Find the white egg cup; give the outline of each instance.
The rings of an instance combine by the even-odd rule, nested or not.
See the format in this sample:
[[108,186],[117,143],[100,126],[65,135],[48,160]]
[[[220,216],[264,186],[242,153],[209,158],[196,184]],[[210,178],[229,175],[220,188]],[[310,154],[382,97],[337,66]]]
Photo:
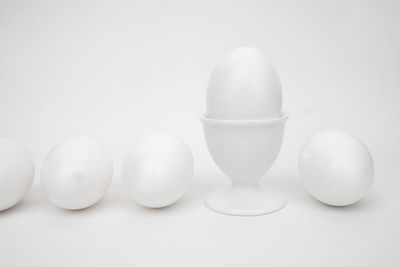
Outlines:
[[205,205],[212,210],[227,215],[247,216],[262,215],[271,213],[279,210],[285,206],[286,202],[285,198],[279,193],[267,188],[262,188],[259,184],[259,180],[270,168],[279,154],[283,138],[285,122],[289,116],[284,112],[281,116],[269,119],[253,120],[226,120],[212,119],[204,115],[200,118],[203,124],[207,145],[210,153],[215,162],[218,166],[231,180],[231,185],[222,188],[210,193],[205,200]]

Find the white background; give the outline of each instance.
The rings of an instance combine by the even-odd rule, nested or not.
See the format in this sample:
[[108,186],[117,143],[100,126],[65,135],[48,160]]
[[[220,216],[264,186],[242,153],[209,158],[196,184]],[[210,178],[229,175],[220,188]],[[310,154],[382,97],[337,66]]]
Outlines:
[[[192,1],[171,2],[161,1],[4,1],[0,3],[0,135],[18,137],[33,154],[37,168],[34,184],[28,195],[19,205],[0,213],[0,266],[400,266],[400,261],[400,176],[399,164],[400,134],[400,1]],[[241,45],[251,45],[266,53],[274,63],[283,84],[284,108],[290,115],[280,156],[263,182],[283,192],[289,201],[286,208],[271,215],[255,217],[231,217],[208,211],[202,203],[206,193],[228,181],[209,157],[198,116],[205,111],[205,95],[208,78],[214,66],[225,53]],[[346,208],[331,208],[313,200],[302,188],[296,168],[298,154],[301,146],[312,133],[327,128],[341,128],[357,136],[369,147],[375,161],[376,169],[375,182],[367,197],[357,204]],[[146,132],[168,128],[183,137],[192,149],[195,160],[195,177],[193,185],[181,201],[166,209],[154,210],[142,208],[130,199],[121,184],[120,167],[126,149]],[[86,135],[100,140],[113,154],[115,170],[113,184],[103,200],[89,209],[73,212],[58,209],[47,200],[40,183],[40,168],[46,154],[53,145],[70,135]]]

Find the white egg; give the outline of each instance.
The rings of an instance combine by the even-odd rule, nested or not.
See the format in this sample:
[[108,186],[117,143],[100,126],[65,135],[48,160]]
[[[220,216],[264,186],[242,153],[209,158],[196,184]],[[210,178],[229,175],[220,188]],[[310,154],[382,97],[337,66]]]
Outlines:
[[360,140],[345,132],[337,130],[327,130],[315,134],[302,148],[299,159],[299,170],[305,187],[310,194],[320,201],[326,204],[336,206],[344,206],[352,204],[358,201],[365,196],[371,185],[373,180],[374,172],[373,160],[366,146]]
[[266,119],[281,116],[282,94],[280,81],[276,72],[270,61],[261,53],[255,49],[250,47],[242,47],[234,50],[223,58],[221,62],[215,68],[209,80],[207,94],[207,117],[215,119],[248,119],[252,120],[257,119]]
[[20,201],[28,191],[32,184],[34,176],[34,163],[31,155],[27,149],[18,141],[16,139],[6,138],[0,138],[0,211],[10,208]]
[[42,168],[42,182],[50,200],[59,207],[74,210],[86,208],[94,204],[101,199],[109,187],[113,173],[113,166],[111,157],[108,151],[101,145],[97,142],[91,139],[83,137],[77,137],[75,138],[70,138],[56,145],[48,154]]
[[130,195],[139,203],[147,207],[154,208],[164,207],[172,204],[182,197],[190,185],[193,177],[193,159],[191,151],[184,141],[172,133],[166,132],[154,132],[144,137],[137,145],[132,147],[128,152],[125,159],[122,170],[123,181]]

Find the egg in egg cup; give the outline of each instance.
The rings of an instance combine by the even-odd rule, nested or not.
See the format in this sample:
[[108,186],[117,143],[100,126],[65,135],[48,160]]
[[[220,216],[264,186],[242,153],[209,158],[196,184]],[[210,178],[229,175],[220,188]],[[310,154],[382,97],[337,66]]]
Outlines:
[[205,201],[206,206],[215,211],[225,214],[246,216],[268,214],[283,208],[286,200],[278,193],[260,186],[258,181],[269,169],[279,154],[284,132],[284,128],[288,115],[281,111],[282,99],[282,91],[279,78],[270,60],[259,51],[251,47],[241,47],[230,52],[221,60],[214,70],[209,80],[207,92],[207,112],[200,118],[203,124],[206,140],[210,154],[218,166],[231,180],[231,185],[211,193]]

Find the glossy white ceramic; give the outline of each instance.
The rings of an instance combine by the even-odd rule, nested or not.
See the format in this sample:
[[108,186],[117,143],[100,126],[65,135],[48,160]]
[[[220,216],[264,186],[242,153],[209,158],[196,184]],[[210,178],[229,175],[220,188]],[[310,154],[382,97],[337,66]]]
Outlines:
[[221,120],[211,119],[204,115],[201,118],[204,128],[205,137],[210,154],[220,169],[230,178],[232,183],[223,188],[213,192],[208,196],[205,202],[206,206],[215,211],[225,214],[246,216],[268,214],[283,208],[285,204],[285,199],[280,194],[269,189],[261,188],[259,184],[260,178],[269,170],[279,153],[283,138],[285,122],[289,116],[285,113],[280,117],[272,119],[258,120]]

